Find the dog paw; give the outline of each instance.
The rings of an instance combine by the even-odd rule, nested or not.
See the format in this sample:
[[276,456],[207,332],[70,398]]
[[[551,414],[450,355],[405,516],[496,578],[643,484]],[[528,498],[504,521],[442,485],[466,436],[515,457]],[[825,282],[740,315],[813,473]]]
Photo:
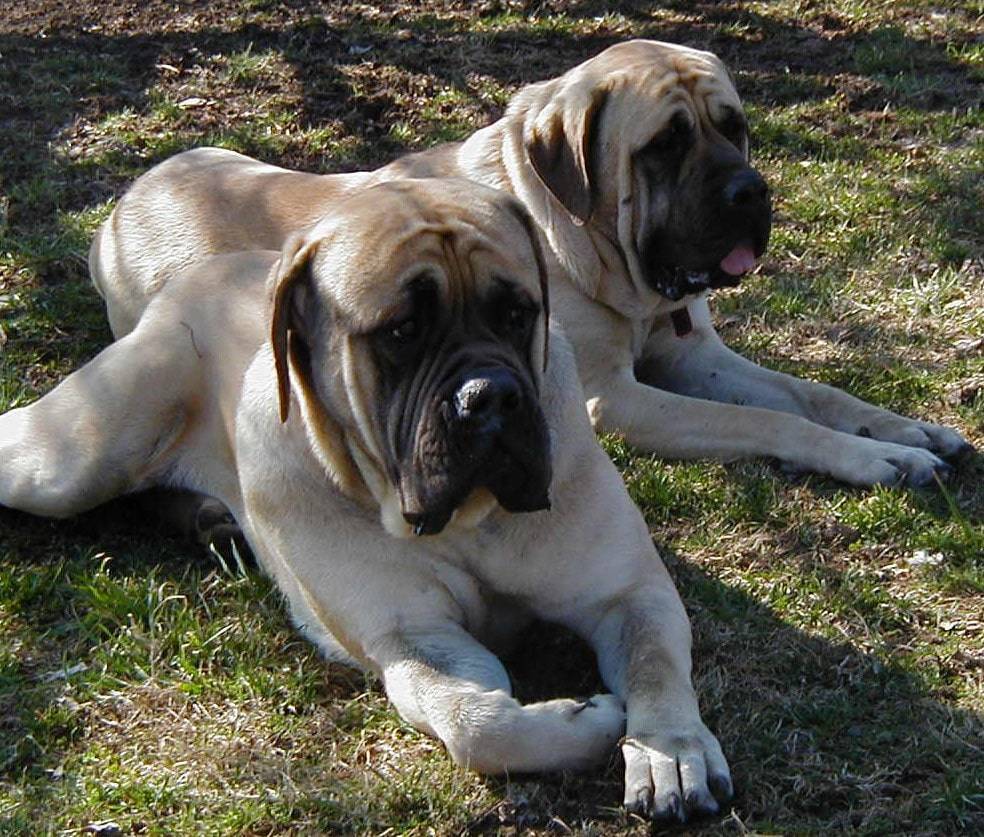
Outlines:
[[226,507],[219,501],[212,498],[205,498],[199,506],[193,522],[194,537],[204,547],[219,554],[222,558],[228,561],[246,559],[253,561],[252,552],[240,527]]
[[653,820],[685,822],[689,818],[715,814],[731,799],[733,792],[729,768],[716,738],[698,721],[689,732],[676,731],[664,733],[636,734],[625,739],[622,748],[625,765],[625,786],[624,805],[628,811]]
[[879,417],[859,427],[856,432],[859,436],[909,447],[927,449],[943,457],[951,457],[958,456],[973,450],[972,446],[957,432],[949,428],[930,423],[917,421],[890,414],[886,417]]
[[597,694],[587,699],[563,701],[567,706],[566,710],[569,720],[579,725],[587,734],[592,743],[590,750],[597,750],[601,757],[592,756],[588,759],[594,764],[609,758],[615,745],[624,732],[625,726],[625,708],[621,700],[612,694]]
[[625,710],[621,700],[610,694],[597,694],[586,700],[556,699],[521,706],[510,696],[500,690],[485,695],[481,712],[471,714],[485,723],[473,724],[458,744],[441,735],[455,761],[483,773],[561,770],[588,771],[608,763],[625,729]]
[[863,439],[847,440],[839,452],[838,461],[829,465],[828,472],[834,477],[850,484],[862,486],[887,485],[904,485],[923,487],[935,484],[937,480],[946,480],[952,472],[952,468],[938,456],[923,447],[912,447],[899,444]]

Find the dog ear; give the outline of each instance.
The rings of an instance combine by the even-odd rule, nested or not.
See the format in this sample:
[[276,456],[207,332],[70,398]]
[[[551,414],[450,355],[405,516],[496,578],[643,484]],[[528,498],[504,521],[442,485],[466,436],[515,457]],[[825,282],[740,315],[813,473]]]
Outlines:
[[289,344],[295,325],[291,318],[294,305],[294,293],[300,281],[308,275],[309,262],[320,241],[310,241],[304,234],[296,234],[289,237],[284,246],[280,258],[272,269],[270,281],[273,306],[270,337],[275,363],[278,388],[280,419],[286,421],[289,413],[290,399],[289,363]]
[[346,443],[344,431],[317,396],[313,382],[310,348],[301,337],[306,316],[311,314],[309,306],[313,299],[313,293],[306,281],[310,276],[311,261],[320,246],[326,243],[326,235],[309,236],[298,232],[288,238],[268,280],[268,295],[273,298],[270,337],[275,362],[281,423],[287,421],[291,397],[290,369],[292,361],[298,378],[293,384],[307,412],[308,431],[314,435],[313,451],[339,489],[345,494],[364,503],[372,503],[372,496]]
[[571,85],[566,91],[551,98],[548,104],[537,116],[525,133],[524,140],[525,149],[534,170],[543,184],[567,210],[577,224],[584,224],[591,216],[592,207],[591,159],[600,114],[609,94],[606,88],[595,87],[589,91],[578,85]]

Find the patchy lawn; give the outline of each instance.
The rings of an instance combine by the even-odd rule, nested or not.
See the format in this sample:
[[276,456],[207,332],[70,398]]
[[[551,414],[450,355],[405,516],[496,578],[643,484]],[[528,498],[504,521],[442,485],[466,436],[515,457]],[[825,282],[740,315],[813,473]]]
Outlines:
[[[99,299],[87,281],[85,256],[90,235],[132,178],[176,151],[212,142],[283,165],[327,172],[376,166],[405,151],[464,136],[495,118],[520,85],[559,73],[621,38],[650,36],[714,50],[729,64],[747,105],[755,139],[753,155],[775,190],[776,220],[772,247],[759,274],[715,299],[719,324],[727,342],[764,364],[831,383],[892,409],[955,426],[980,447],[984,443],[983,48],[979,2],[764,0],[757,2],[482,2],[358,3],[111,0],[100,4],[0,1],[0,410],[35,400],[110,340]],[[399,720],[372,679],[322,662],[289,627],[276,592],[253,569],[230,566],[156,530],[137,500],[124,500],[72,521],[55,523],[0,509],[0,831],[6,834],[71,833],[110,820],[124,833],[647,833],[647,825],[620,812],[620,764],[593,775],[487,780],[454,770],[440,747]],[[733,810],[687,833],[968,833],[984,830],[984,466],[979,455],[963,460],[943,491],[849,490],[817,477],[789,478],[767,463],[671,463],[639,454],[615,438],[604,440],[652,527],[694,621],[696,680],[707,722],[721,737],[737,783]],[[533,636],[512,667],[522,696],[589,690],[597,684],[590,654],[572,638],[551,631]]]

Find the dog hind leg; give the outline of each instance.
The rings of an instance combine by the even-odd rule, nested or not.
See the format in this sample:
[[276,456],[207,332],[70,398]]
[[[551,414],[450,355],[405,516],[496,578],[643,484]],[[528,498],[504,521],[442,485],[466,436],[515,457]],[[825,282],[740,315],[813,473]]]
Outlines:
[[149,490],[141,492],[137,499],[141,508],[150,518],[158,520],[168,534],[177,534],[210,550],[217,551],[231,566],[235,566],[237,551],[241,559],[254,563],[255,559],[242,531],[229,508],[216,498],[194,491],[155,487]]
[[0,504],[39,515],[63,518],[84,511],[117,496],[150,485],[175,459],[194,412],[193,394],[200,384],[201,359],[187,340],[174,338],[180,324],[158,321],[142,323],[130,334],[111,345],[35,403],[0,415]]

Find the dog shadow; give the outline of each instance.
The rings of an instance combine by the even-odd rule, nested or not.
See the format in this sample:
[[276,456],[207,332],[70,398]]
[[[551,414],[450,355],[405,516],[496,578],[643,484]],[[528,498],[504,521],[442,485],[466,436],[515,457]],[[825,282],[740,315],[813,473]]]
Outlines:
[[[954,833],[984,824],[979,782],[983,718],[959,706],[951,669],[961,663],[950,650],[917,665],[905,654],[930,613],[907,620],[837,615],[843,602],[838,572],[813,573],[817,583],[791,585],[788,596],[810,595],[814,624],[807,630],[763,600],[783,601],[782,576],[764,577],[755,591],[686,559],[664,546],[660,550],[691,616],[694,634],[694,681],[706,722],[719,738],[731,764],[737,793],[732,807],[714,820],[687,826],[705,833],[730,832],[740,828],[783,829],[784,823],[843,831],[887,829],[899,833],[918,826],[937,833]],[[106,638],[105,627],[95,633],[71,592],[49,572],[48,561],[60,562],[66,576],[87,577],[102,553],[116,555],[120,573],[152,577],[176,595],[194,599],[196,588],[189,582],[189,556],[196,548],[163,535],[139,498],[123,498],[73,520],[54,523],[0,508],[0,548],[8,564],[22,559],[43,581],[4,594],[4,619],[16,621],[21,642],[0,665],[0,776],[33,775],[43,797],[77,732],[66,731],[64,747],[40,746],[31,730],[64,705],[65,682]],[[616,753],[607,769],[586,775],[560,774],[481,779],[497,802],[477,815],[461,832],[470,834],[573,829],[588,822],[642,835],[649,826],[619,810],[622,762]],[[590,647],[557,626],[538,624],[529,629],[506,663],[517,695],[523,702],[604,691]],[[381,694],[378,682],[335,664],[311,662],[324,672],[318,701],[343,706],[367,690]],[[231,589],[247,575],[268,611],[264,630],[272,630],[281,646],[291,630],[279,605],[269,603],[270,588],[253,567],[218,574]],[[190,568],[201,577],[216,564],[200,552]],[[316,798],[323,784],[296,790]],[[211,607],[203,598],[192,606],[201,611]]]

